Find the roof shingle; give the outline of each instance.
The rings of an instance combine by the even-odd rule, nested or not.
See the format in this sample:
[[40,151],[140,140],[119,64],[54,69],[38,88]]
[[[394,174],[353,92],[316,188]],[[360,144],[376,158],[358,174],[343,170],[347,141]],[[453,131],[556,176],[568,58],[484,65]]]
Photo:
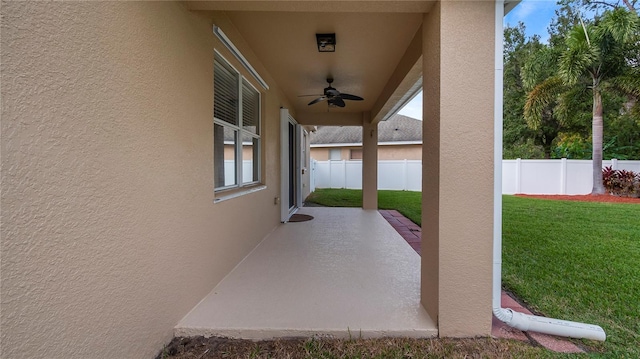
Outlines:
[[[422,141],[422,121],[414,118],[396,114],[387,121],[383,121],[378,124],[378,143],[389,142],[413,142]],[[311,145],[323,144],[362,143],[362,128],[358,126],[319,126],[316,132],[311,134]]]

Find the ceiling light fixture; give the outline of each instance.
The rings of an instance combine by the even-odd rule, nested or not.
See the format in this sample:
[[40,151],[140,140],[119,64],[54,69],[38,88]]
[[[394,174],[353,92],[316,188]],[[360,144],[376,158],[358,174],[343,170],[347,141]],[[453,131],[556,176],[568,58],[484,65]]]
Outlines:
[[335,52],[336,39],[335,34],[336,33],[331,33],[329,34],[316,34],[317,44],[319,53],[320,52]]

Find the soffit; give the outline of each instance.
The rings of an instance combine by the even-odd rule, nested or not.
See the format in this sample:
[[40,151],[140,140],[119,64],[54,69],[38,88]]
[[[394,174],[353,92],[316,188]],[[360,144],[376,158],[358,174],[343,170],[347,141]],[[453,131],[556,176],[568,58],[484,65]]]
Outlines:
[[[387,8],[390,12],[383,12],[380,4],[373,8],[377,11],[367,12],[366,2],[348,2],[347,8],[355,3],[361,4],[359,12],[342,11],[340,3],[333,3],[334,12],[318,11],[301,11],[298,2],[288,3],[297,11],[247,11],[236,9],[243,4],[214,2],[218,11],[221,6],[231,7],[225,14],[246,43],[260,60],[294,108],[295,114],[336,112],[357,113],[371,111],[422,23],[423,12],[398,12],[410,9],[423,11],[430,6],[431,2],[383,2],[394,5]],[[332,86],[341,92],[362,96],[365,101],[346,101],[346,108],[328,108],[326,101],[310,106],[306,105],[324,92],[328,75],[334,78]],[[315,33],[336,33],[336,51],[332,53],[318,53]],[[202,7],[209,3],[203,3],[198,10],[210,10]],[[319,95],[305,97],[299,95]],[[191,9],[196,5],[190,4]]]
[[[314,0],[257,0],[252,1],[242,0],[218,1],[205,1],[197,0],[195,1],[185,1],[188,8],[194,10],[235,11],[274,11],[287,12],[354,12],[358,13],[367,12],[377,12],[388,13],[392,12],[411,13],[427,13],[435,1],[433,0],[343,0],[339,1],[327,0],[322,1]],[[506,0],[509,1],[521,1],[519,0]]]
[[[332,86],[342,92],[362,96],[365,101],[348,101],[345,108],[331,108],[331,112],[355,112],[370,111],[422,22],[423,14],[397,13],[321,13],[287,12],[229,12],[228,16],[279,85],[288,99],[293,104],[297,112],[328,112],[326,101],[310,106],[306,105],[318,96],[298,97],[302,95],[321,95],[327,85],[326,78],[331,75],[334,79]],[[336,33],[336,51],[331,53],[318,53],[315,33]]]
[[[287,1],[270,1],[196,1],[186,2],[189,9],[206,13],[212,11],[225,13],[246,42],[282,90],[293,107],[296,114],[321,115],[328,112],[326,103],[322,102],[312,106],[306,106],[314,97],[298,97],[307,94],[320,94],[327,85],[326,78],[329,74],[335,79],[333,86],[342,92],[362,96],[366,100],[361,102],[347,101],[347,108],[331,108],[329,111],[346,115],[371,111],[379,120],[390,109],[389,103],[402,98],[404,89],[398,88],[383,90],[386,85],[399,86],[397,80],[389,81],[392,74],[421,25],[424,13],[428,12],[434,1],[409,1],[405,0],[385,1],[348,0],[344,1],[319,1],[315,0]],[[318,53],[314,34],[336,32],[337,42],[335,53]],[[405,82],[413,84],[420,78],[421,72],[412,71],[406,74]],[[505,0],[505,12],[511,10],[520,0]]]

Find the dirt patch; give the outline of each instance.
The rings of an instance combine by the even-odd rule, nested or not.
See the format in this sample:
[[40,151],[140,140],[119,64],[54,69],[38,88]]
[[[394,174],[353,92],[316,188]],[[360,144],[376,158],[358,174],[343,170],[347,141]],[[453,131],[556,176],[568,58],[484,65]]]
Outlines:
[[623,203],[629,203],[640,204],[640,198],[622,197],[605,194],[603,195],[537,195],[516,194],[516,196],[521,197],[555,200],[576,201],[586,202],[590,202]]
[[201,359],[224,358],[252,358],[256,359],[277,358],[299,359],[310,358],[457,358],[536,358],[549,353],[543,348],[535,347],[525,343],[511,340],[485,338],[461,339],[442,338],[436,339],[386,338],[374,339],[347,339],[343,340],[324,338],[299,338],[257,341],[235,339],[194,337],[195,338],[174,338],[157,357],[157,359]]

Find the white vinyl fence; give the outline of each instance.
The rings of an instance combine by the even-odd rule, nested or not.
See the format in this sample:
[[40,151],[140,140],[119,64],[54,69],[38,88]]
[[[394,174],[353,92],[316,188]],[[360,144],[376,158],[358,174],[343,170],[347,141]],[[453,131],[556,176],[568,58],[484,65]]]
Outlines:
[[[311,192],[318,188],[337,188],[358,189],[362,188],[362,160],[320,161],[312,160],[311,187]],[[378,189],[387,190],[400,190],[421,191],[422,167],[422,162],[419,160],[407,160],[393,161],[378,161]]]
[[[502,189],[503,194],[583,194],[590,193],[592,188],[592,165],[590,160],[569,160],[565,159],[549,160],[518,160],[503,160]],[[336,188],[361,189],[362,183],[362,161],[357,160],[327,161],[318,161],[312,160],[311,192],[318,188]],[[422,175],[422,163],[418,160],[405,160],[401,161],[378,161],[378,189],[389,190],[398,190],[421,191]],[[623,161],[615,160],[603,161],[603,167],[611,166],[615,169],[625,169],[640,173],[640,161]]]
[[[234,160],[224,160],[225,182],[225,186],[232,185],[236,183],[235,162]],[[251,182],[253,179],[253,162],[250,160],[244,160],[243,163],[242,175],[243,179],[243,183]]]

